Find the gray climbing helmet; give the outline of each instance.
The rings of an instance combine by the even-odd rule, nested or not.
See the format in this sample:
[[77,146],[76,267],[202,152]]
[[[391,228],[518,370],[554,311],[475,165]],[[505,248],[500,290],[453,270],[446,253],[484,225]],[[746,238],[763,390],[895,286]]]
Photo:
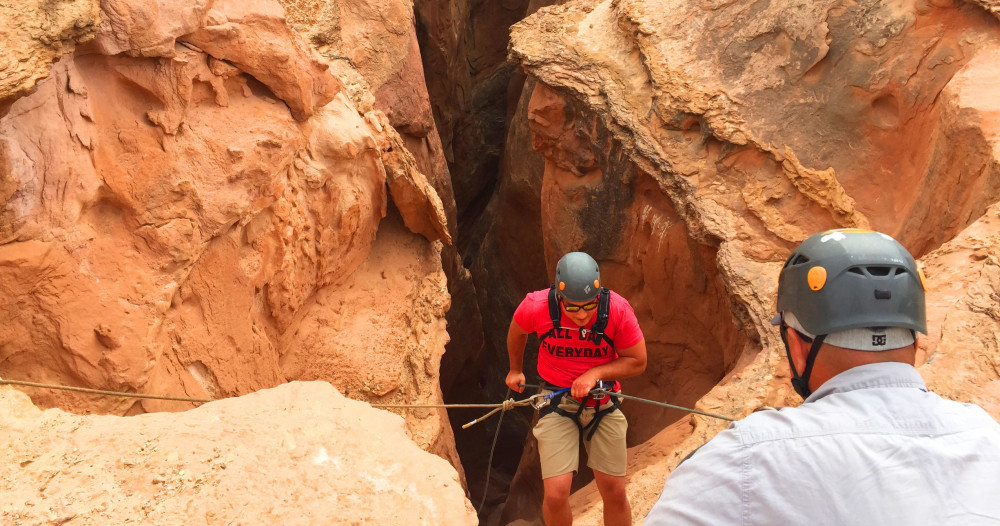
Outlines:
[[778,313],[792,313],[802,328],[815,336],[864,327],[902,327],[926,334],[925,289],[924,277],[910,253],[891,236],[867,230],[843,229],[818,233],[805,240],[789,257],[780,273],[777,302]]
[[566,300],[574,302],[585,302],[597,297],[601,287],[599,268],[597,262],[588,254],[581,252],[571,252],[564,255],[557,264],[555,284],[558,294]]

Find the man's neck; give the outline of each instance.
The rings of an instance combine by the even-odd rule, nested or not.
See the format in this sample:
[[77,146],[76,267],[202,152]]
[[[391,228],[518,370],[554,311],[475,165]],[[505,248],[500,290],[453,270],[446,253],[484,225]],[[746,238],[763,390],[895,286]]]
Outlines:
[[817,356],[810,379],[810,388],[814,391],[831,378],[845,371],[859,366],[876,363],[898,362],[913,366],[915,364],[916,344],[907,347],[886,351],[859,351],[824,344]]

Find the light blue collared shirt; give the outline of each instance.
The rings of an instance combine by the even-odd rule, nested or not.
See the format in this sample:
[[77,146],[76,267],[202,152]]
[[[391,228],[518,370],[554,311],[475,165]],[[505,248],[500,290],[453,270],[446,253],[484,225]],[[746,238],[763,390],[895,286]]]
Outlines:
[[678,525],[929,525],[1000,525],[1000,425],[978,406],[947,400],[929,391],[913,366],[900,363],[878,363],[851,368],[826,382],[799,407],[754,413],[725,429],[674,470],[656,504],[646,517],[645,526]]

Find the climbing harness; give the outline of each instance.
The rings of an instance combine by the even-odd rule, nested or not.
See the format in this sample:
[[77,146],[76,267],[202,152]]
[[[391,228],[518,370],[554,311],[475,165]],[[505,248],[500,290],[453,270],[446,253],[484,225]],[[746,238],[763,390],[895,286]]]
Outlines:
[[[609,391],[605,388],[596,388],[589,391],[593,395],[612,395],[624,399],[629,399],[662,407],[673,409],[727,421],[736,421],[736,419],[722,415],[702,411],[666,403],[642,398],[624,394],[620,392],[615,392]],[[543,389],[543,386],[535,384],[522,384],[523,387],[539,389]],[[565,388],[567,391],[569,388]]]
[[[620,409],[619,393],[607,389],[604,382],[598,380],[595,388],[590,391],[582,400],[578,401],[578,408],[574,413],[561,408],[559,402],[552,404],[548,403],[539,409],[539,418],[555,413],[563,417],[570,418],[577,426],[579,433],[579,442],[581,446],[585,440],[589,442],[596,432],[602,419],[616,410]],[[588,405],[588,401],[595,401],[593,418],[585,426],[581,420],[581,416]],[[565,397],[565,393],[570,388],[563,388],[550,394],[552,395],[561,394]],[[553,387],[544,383],[540,388],[548,390]],[[603,408],[599,407],[608,403],[610,406]],[[606,399],[611,402],[602,402]],[[547,402],[552,400],[548,397]]]
[[[598,346],[604,340],[614,349],[613,341],[604,333],[608,325],[610,305],[610,290],[601,286],[598,295],[598,303],[596,319],[590,329],[579,327],[581,339],[588,340]],[[552,328],[540,337],[540,341],[555,335],[558,329],[568,330],[561,326],[561,312],[555,284],[549,288],[548,301],[548,307]]]

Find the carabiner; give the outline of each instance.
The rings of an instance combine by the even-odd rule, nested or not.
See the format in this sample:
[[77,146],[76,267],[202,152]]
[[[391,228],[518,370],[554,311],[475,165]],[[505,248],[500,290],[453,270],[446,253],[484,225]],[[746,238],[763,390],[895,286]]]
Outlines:
[[536,409],[540,409],[547,406],[551,403],[552,399],[570,390],[570,388],[563,388],[545,395],[534,395],[542,397],[539,401],[535,402],[531,402],[532,407]]
[[[609,394],[608,388],[602,380],[597,380],[595,387],[590,391],[590,396],[592,400],[599,401],[604,400]],[[613,382],[611,386],[613,389]]]

